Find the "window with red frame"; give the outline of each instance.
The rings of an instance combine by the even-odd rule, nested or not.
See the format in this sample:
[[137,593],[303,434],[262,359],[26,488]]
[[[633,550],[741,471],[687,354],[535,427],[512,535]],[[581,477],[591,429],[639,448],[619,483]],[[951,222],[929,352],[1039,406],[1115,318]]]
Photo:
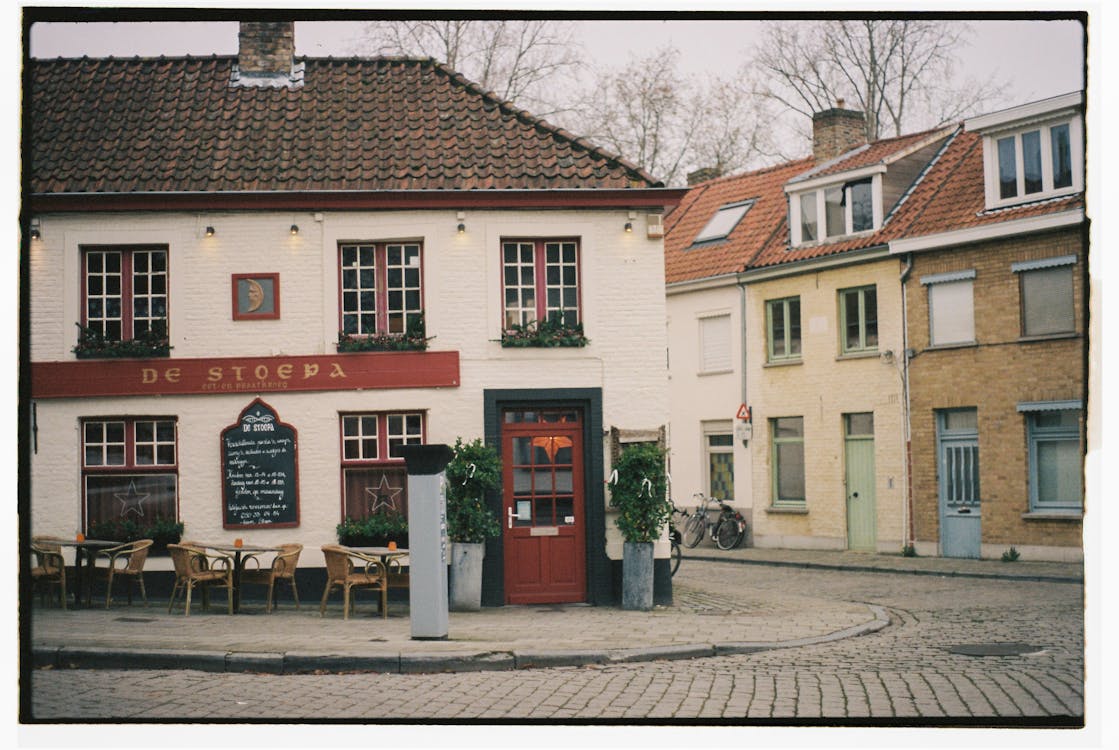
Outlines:
[[384,334],[404,334],[423,314],[422,275],[422,249],[420,243],[344,243],[339,246],[341,332],[353,336]]
[[81,422],[85,528],[99,523],[130,520],[142,526],[153,523],[158,519],[177,520],[177,420],[173,417],[88,418]]
[[580,323],[578,249],[578,243],[573,240],[507,240],[502,243],[503,263],[504,325],[506,329],[543,320],[561,320],[565,325],[572,326]]
[[141,247],[104,247],[84,248],[82,255],[83,325],[99,332],[109,341],[131,340],[154,330],[165,335],[168,312],[168,273],[166,248],[145,246]]
[[407,517],[407,473],[401,450],[402,446],[424,443],[424,413],[418,412],[341,414],[340,418],[343,496],[343,518],[363,519],[373,514],[398,512]]

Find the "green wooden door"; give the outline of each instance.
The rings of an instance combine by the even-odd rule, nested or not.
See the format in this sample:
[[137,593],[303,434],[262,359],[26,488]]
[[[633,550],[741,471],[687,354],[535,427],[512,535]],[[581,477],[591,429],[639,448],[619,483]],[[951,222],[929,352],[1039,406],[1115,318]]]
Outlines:
[[858,413],[844,415],[845,429],[845,478],[847,521],[847,540],[849,549],[859,551],[876,551],[876,511],[873,413]]

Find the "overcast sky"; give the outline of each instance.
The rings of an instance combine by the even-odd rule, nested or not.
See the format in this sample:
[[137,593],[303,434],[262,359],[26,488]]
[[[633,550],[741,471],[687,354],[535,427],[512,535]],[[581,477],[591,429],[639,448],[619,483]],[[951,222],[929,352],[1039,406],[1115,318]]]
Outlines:
[[[1015,104],[1081,89],[1084,69],[1082,28],[1079,23],[1067,21],[1013,20],[971,20],[975,32],[968,47],[961,52],[961,68],[974,78],[985,79],[990,73],[1011,83],[1005,101]],[[682,71],[696,74],[733,72],[747,59],[765,21],[749,20],[668,20],[664,21],[604,20],[578,22],[578,37],[594,66],[621,66],[631,57],[642,57],[670,43],[679,49]],[[78,56],[133,56],[234,54],[237,50],[237,23],[182,22],[178,23],[37,23],[32,26],[29,49],[33,57]],[[297,54],[309,56],[352,55],[359,25],[341,22],[297,22],[296,29]]]

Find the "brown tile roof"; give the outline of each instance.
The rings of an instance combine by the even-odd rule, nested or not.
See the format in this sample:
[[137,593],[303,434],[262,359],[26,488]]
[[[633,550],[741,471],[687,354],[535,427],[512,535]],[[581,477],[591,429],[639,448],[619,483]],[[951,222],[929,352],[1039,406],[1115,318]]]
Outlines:
[[[769,267],[880,246],[898,238],[930,235],[1065,211],[1084,206],[1084,193],[986,212],[981,137],[957,127],[924,175],[918,180],[878,231],[866,235],[792,248],[788,244],[787,205],[783,188],[788,180],[810,174],[812,159],[791,162],[764,170],[700,184],[692,189],[666,219],[666,278],[669,283],[713,277],[744,270]],[[721,205],[751,198],[758,202],[726,241],[691,248],[692,239]],[[927,140],[935,131],[895,139],[878,149],[880,141],[839,160],[811,176],[836,173],[832,168],[842,163],[842,172],[872,164]],[[768,211],[756,211],[763,204]]]
[[404,58],[306,59],[301,87],[230,87],[235,57],[204,58],[123,58],[34,60],[30,64],[31,192],[44,194],[247,191],[325,191],[646,188],[662,184],[641,169],[496,98],[436,61]]
[[[814,163],[811,157],[769,168],[704,182],[690,190],[682,201],[665,218],[665,248],[666,282],[671,283],[741,272],[753,256],[777,235],[783,243],[787,237],[787,202],[782,188],[789,180],[812,167]],[[754,203],[725,240],[703,243],[693,247],[693,240],[722,205],[752,199]]]

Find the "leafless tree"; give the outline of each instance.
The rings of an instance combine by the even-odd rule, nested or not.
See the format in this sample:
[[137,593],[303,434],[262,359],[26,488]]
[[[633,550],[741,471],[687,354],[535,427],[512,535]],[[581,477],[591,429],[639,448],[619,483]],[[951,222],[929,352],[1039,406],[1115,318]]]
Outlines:
[[541,117],[547,117],[562,109],[560,102],[565,86],[581,63],[580,45],[575,41],[573,27],[567,22],[546,20],[410,20],[368,23],[355,47],[378,54],[432,57],[444,63],[502,99],[511,101]]
[[784,22],[769,24],[752,62],[761,96],[806,116],[833,107],[840,97],[866,113],[868,140],[936,126],[974,112],[995,102],[1000,87],[993,81],[960,80],[956,74],[956,53],[965,43],[971,28],[965,23],[936,20],[865,19],[848,21]]
[[590,139],[620,154],[668,184],[681,184],[689,170],[710,166],[723,173],[744,167],[761,153],[761,129],[756,115],[750,106],[750,92],[731,81],[716,79],[701,81],[681,75],[678,68],[679,51],[667,46],[644,58],[633,58],[621,69],[599,71],[581,104],[574,109],[579,126]]

